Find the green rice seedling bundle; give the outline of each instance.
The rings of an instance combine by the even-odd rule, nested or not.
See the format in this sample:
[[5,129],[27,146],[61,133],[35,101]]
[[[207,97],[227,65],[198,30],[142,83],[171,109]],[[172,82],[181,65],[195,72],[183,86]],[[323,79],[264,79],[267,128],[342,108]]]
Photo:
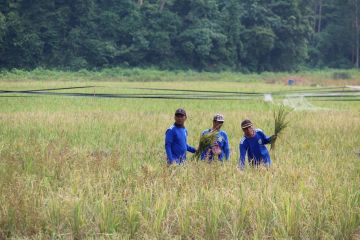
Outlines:
[[274,133],[275,137],[272,139],[271,144],[271,148],[269,149],[273,150],[275,149],[275,145],[277,138],[289,124],[289,121],[286,120],[287,115],[292,111],[287,109],[286,108],[284,105],[279,105],[281,106],[277,109],[275,109],[273,113],[274,117]]

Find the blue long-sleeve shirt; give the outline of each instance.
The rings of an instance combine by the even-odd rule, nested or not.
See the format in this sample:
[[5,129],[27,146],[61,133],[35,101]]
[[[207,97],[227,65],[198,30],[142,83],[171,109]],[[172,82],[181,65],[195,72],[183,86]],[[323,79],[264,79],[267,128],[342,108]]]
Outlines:
[[271,161],[269,153],[265,145],[271,142],[271,137],[266,136],[261,129],[256,129],[255,132],[255,136],[251,137],[247,137],[245,136],[241,139],[239,147],[240,151],[239,166],[240,168],[244,168],[245,164],[245,158],[247,152],[249,164],[250,163],[256,165],[263,163],[267,166],[271,165]]
[[186,152],[188,151],[193,153],[197,150],[193,147],[187,144],[187,134],[188,136],[187,129],[184,127],[178,126],[174,124],[169,128],[167,130],[165,136],[165,149],[167,157],[167,163],[170,164],[174,163],[179,164],[183,163],[186,159]]
[[[219,154],[218,159],[219,157],[219,161],[223,161],[225,156],[226,161],[227,160],[229,160],[230,156],[230,148],[227,133],[224,131],[220,130],[217,135],[217,140],[216,142],[219,146],[221,150],[221,154]],[[214,155],[212,151],[208,151],[212,148],[209,148],[207,149],[201,153],[201,160],[203,160],[208,157],[209,160],[212,161],[214,157]],[[206,129],[208,130],[203,131],[201,135],[204,135],[210,133],[211,129]]]

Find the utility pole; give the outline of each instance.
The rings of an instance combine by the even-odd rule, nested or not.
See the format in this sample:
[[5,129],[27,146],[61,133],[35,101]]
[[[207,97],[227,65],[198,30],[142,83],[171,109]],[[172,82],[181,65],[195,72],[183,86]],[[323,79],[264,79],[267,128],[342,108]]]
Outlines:
[[355,7],[354,5],[355,11],[355,22],[356,38],[355,36],[356,41],[355,45],[356,51],[355,55],[356,53],[355,67],[358,68],[359,68],[359,43],[360,45],[359,40],[360,40],[359,37],[360,32],[359,25],[359,7],[358,0],[354,0]]
[[318,13],[318,23],[317,32],[320,32],[321,31],[322,17],[322,0],[319,0],[318,5],[319,8]]
[[166,3],[166,0],[160,0],[159,11],[162,12],[164,7]]

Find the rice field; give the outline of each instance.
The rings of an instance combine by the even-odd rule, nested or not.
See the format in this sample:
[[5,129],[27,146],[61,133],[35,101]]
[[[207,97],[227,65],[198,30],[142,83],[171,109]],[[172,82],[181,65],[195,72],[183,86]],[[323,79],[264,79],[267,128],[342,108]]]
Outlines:
[[[252,82],[234,81],[153,81],[145,82],[109,80],[105,77],[95,81],[50,79],[45,80],[21,79],[15,81],[2,76],[0,84],[0,239],[357,239],[360,229],[360,93],[358,89],[344,88],[346,84],[359,85],[360,81],[355,79],[335,84],[331,81],[317,80],[322,86],[313,86],[311,82],[296,86],[286,86],[282,81],[269,84],[260,79]],[[224,113],[225,123],[222,129],[228,133],[231,150],[231,160],[223,164],[192,161],[190,152],[185,166],[165,166],[164,133],[173,122],[174,110],[180,107],[185,108],[188,114],[186,125],[189,133],[188,140],[190,145],[197,146],[201,131],[211,127],[213,114]],[[239,122],[248,117],[269,136],[274,132],[273,109],[281,102],[296,109],[288,115],[289,125],[277,140],[275,150],[270,152],[273,163],[270,169],[254,169],[247,166],[244,171],[238,171],[239,144],[242,134]]]

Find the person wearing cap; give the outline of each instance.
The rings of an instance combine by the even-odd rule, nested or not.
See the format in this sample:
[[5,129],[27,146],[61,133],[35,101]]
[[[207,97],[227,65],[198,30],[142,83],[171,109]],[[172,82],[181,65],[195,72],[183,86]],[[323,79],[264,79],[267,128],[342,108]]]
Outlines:
[[201,135],[204,135],[215,131],[218,132],[216,142],[210,147],[201,153],[201,160],[207,160],[211,162],[217,154],[217,156],[219,161],[223,161],[224,159],[229,160],[230,156],[230,150],[228,138],[226,131],[220,130],[223,125],[224,121],[224,116],[221,114],[216,114],[213,118],[213,124],[212,128],[203,131]]
[[187,134],[188,136],[187,130],[184,125],[187,118],[186,111],[181,108],[176,110],[174,118],[175,122],[172,126],[168,128],[165,134],[165,149],[167,157],[167,165],[175,164],[179,165],[185,162],[186,158],[186,152],[188,151],[195,154],[196,149],[187,143]]
[[240,169],[244,169],[245,165],[245,157],[247,152],[249,164],[252,166],[258,166],[263,163],[266,167],[270,166],[272,162],[268,151],[265,145],[271,143],[272,139],[277,137],[274,135],[270,137],[266,136],[261,129],[254,129],[252,123],[248,118],[241,122],[241,127],[244,133],[244,135],[241,139],[239,147],[240,151],[239,166]]

